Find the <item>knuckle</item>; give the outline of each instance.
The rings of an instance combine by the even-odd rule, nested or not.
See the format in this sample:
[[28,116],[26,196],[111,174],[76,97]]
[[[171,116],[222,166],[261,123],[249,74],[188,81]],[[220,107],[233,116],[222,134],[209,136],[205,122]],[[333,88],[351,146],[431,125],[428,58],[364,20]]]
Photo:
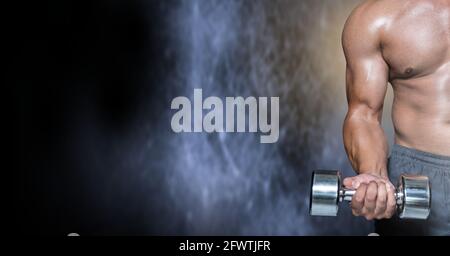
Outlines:
[[367,186],[367,184],[365,183],[361,183],[359,187],[358,188],[359,191],[366,190]]

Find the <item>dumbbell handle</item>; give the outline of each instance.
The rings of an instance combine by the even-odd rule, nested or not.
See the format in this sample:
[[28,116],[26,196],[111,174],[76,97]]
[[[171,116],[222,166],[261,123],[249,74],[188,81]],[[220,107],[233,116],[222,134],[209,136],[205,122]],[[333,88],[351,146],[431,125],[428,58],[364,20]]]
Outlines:
[[[341,189],[339,192],[339,200],[340,202],[345,201],[352,201],[352,198],[353,196],[356,192],[356,190],[348,189]],[[403,192],[400,192],[398,191],[394,193],[396,200],[397,205],[401,205],[403,202]]]

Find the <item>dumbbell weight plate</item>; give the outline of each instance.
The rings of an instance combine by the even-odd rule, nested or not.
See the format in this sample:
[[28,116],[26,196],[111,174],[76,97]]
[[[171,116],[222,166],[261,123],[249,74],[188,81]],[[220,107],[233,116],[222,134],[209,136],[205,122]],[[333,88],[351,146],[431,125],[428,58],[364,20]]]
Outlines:
[[398,206],[399,217],[403,219],[427,219],[430,213],[431,205],[431,196],[429,180],[426,176],[410,176],[405,174],[401,176],[399,182],[399,187],[398,191],[402,193],[403,195],[401,199],[404,202]]
[[310,200],[310,214],[316,216],[336,216],[338,211],[339,194],[339,190],[341,186],[341,179],[340,175],[338,171],[321,170],[317,170],[313,172],[311,183]]

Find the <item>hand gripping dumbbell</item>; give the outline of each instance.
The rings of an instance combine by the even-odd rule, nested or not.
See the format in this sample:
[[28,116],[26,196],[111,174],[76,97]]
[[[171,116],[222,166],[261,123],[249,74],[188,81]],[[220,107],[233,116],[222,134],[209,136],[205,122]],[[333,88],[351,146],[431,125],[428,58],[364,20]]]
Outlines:
[[[343,188],[339,171],[323,170],[315,170],[312,176],[310,198],[310,215],[319,216],[336,216],[338,211],[338,203],[344,201],[351,201],[356,191]],[[398,186],[395,193],[398,214],[400,218],[409,219],[427,219],[430,213],[431,200],[431,196],[429,180],[426,176],[411,175],[403,174],[400,177]]]

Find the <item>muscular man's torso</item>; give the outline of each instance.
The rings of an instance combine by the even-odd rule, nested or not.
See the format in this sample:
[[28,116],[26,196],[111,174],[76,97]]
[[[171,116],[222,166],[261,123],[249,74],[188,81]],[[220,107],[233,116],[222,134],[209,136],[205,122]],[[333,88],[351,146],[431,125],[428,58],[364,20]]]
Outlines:
[[450,0],[391,0],[384,8],[384,13],[378,21],[378,25],[383,27],[381,31],[381,46],[382,55],[389,67],[389,80],[394,90],[394,100],[392,114],[396,137],[396,143],[405,146],[432,153],[450,156]]

